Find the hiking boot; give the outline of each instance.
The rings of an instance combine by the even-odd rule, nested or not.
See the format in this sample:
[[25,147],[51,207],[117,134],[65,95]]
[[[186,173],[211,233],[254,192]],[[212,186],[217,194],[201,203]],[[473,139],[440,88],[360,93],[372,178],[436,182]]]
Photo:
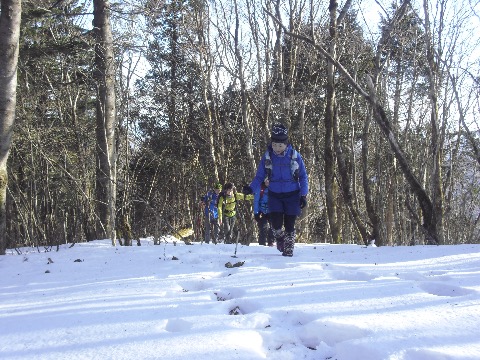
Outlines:
[[268,243],[269,248],[270,247],[273,247],[275,245],[272,243]]
[[276,245],[278,251],[283,252],[284,250],[284,239],[282,236],[282,238],[277,240]]
[[[284,250],[284,243],[285,235],[283,231],[284,230],[279,229],[279,230],[272,229],[272,233],[273,237],[275,240],[277,249],[281,252],[285,251]],[[273,246],[273,241],[272,244]]]
[[282,256],[292,257],[293,256],[293,252],[295,240],[295,232],[290,232],[292,233],[286,233],[284,237],[284,242]]

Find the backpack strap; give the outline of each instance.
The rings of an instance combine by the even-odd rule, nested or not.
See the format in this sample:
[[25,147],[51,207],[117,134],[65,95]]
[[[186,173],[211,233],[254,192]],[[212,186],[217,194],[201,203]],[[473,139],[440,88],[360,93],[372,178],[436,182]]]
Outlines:
[[267,175],[267,179],[270,180],[272,175],[272,162],[270,152],[268,149],[265,153],[265,159],[264,163],[266,175]]
[[[299,170],[298,157],[298,153],[296,150],[292,148],[290,163],[291,174],[294,181],[298,181],[299,179]],[[265,153],[265,157],[264,166],[268,181],[269,180],[271,179],[273,166],[272,164],[271,155],[269,150],[268,149]]]
[[[218,207],[223,205],[225,201],[225,194],[222,190],[218,195],[218,196],[216,200],[216,206],[218,209]],[[220,198],[222,198],[222,204],[220,204]]]
[[299,179],[299,171],[298,156],[298,152],[294,149],[292,147],[291,160],[291,165],[290,163],[292,178],[295,180],[293,181],[298,181]]

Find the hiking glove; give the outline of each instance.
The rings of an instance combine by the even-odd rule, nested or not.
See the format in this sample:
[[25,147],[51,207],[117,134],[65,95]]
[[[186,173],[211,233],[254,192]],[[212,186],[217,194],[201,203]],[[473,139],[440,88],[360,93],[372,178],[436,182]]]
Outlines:
[[249,195],[253,193],[253,191],[251,187],[247,185],[244,185],[243,188],[243,194],[245,195]]
[[306,196],[301,196],[300,199],[300,207],[302,210],[305,206],[306,208],[307,203]]
[[257,222],[259,222],[262,217],[263,214],[260,212],[255,214],[254,213],[254,217]]

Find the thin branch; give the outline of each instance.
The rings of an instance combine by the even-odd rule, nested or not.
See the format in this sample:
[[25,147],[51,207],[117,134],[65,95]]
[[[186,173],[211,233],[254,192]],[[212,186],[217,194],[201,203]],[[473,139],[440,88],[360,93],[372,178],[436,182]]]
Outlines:
[[316,44],[314,40],[308,37],[290,32],[271,12],[264,8],[264,11],[270,15],[274,22],[278,24],[283,30],[285,34],[298,39],[302,40],[307,43],[313,46],[317,50],[329,61],[333,63],[340,73],[345,76],[348,82],[367,100],[371,101],[369,94],[356,82],[350,74],[347,69],[330,55],[327,50],[320,46],[321,45]]

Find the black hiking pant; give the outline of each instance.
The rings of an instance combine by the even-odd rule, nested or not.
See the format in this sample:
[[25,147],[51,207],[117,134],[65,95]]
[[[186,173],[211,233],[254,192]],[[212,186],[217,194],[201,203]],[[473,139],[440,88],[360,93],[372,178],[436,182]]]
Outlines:
[[268,241],[268,245],[272,245],[274,241],[274,237],[273,234],[268,215],[264,215],[258,219],[257,222],[258,227],[259,231],[259,236],[258,241],[259,245],[267,245],[267,241]]

